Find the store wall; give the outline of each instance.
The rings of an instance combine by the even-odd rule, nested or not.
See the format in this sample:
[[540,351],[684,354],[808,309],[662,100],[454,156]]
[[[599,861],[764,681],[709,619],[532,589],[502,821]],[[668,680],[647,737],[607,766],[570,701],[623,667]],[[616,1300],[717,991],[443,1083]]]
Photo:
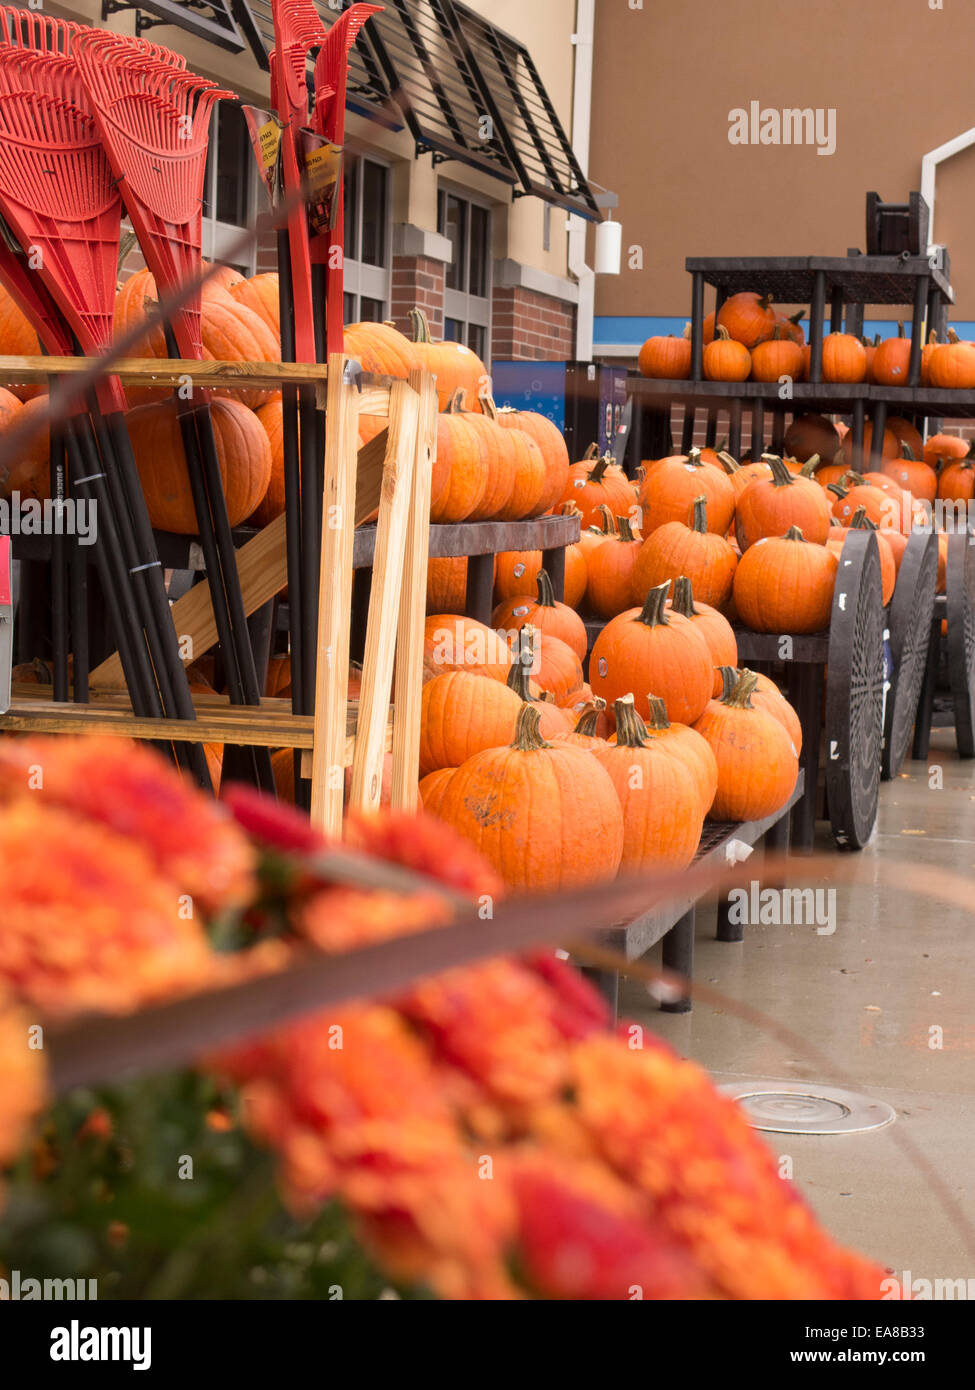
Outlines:
[[[624,225],[624,269],[620,277],[597,280],[597,338],[622,333],[625,319],[671,316],[682,323],[688,315],[691,288],[683,263],[688,255],[844,255],[849,247],[865,247],[865,192],[875,189],[886,201],[906,201],[908,191],[919,189],[922,154],[975,125],[970,73],[975,41],[975,4],[946,0],[936,9],[926,0],[813,0],[776,6],[765,0],[683,0],[677,5],[644,0],[598,0],[596,21],[591,169],[620,195],[619,216]],[[957,304],[952,317],[975,321],[975,257],[969,249],[975,218],[975,148],[940,166],[934,239],[948,246]],[[756,101],[764,108],[808,107],[836,111],[836,152],[820,155],[813,146],[729,144],[729,111]],[[626,247],[640,247],[643,269],[628,268]],[[894,310],[878,309],[869,318],[894,318]]]

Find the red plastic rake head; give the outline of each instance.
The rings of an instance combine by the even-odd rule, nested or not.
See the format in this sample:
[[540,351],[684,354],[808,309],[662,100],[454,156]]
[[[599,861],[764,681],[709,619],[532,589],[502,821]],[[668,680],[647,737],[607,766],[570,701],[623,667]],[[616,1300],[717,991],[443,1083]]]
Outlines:
[[28,256],[28,263],[61,311],[85,352],[96,352],[111,343],[121,214],[121,203],[85,101],[74,63],[61,55],[0,46],[0,209]]
[[55,53],[66,53],[70,42],[70,35],[79,30],[81,26],[73,22],[46,15],[38,10],[26,9],[5,5],[0,7],[0,44]]
[[340,144],[344,141],[345,107],[348,65],[347,57],[362,28],[372,15],[383,11],[384,6],[368,4],[355,4],[342,14],[329,31],[316,60],[314,72],[314,96],[313,128],[320,134],[334,143]]
[[[99,30],[75,34],[72,46],[101,137],[147,263],[161,293],[172,291],[200,275],[201,263],[202,204],[210,116],[217,101],[234,95],[182,69],[174,54],[172,63],[147,45]],[[180,353],[185,357],[203,360],[200,326],[200,292],[173,317],[172,328]]]
[[272,15],[275,43],[270,59],[271,101],[283,121],[296,130],[307,123],[308,110],[307,60],[311,50],[325,43],[327,31],[311,0],[272,0]]

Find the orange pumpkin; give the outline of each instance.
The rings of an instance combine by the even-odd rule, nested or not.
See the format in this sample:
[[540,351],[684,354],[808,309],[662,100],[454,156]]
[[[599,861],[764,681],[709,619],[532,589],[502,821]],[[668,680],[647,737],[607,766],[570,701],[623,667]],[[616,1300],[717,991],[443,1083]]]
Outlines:
[[781,336],[783,331],[777,324],[773,338],[760,342],[751,352],[751,375],[753,380],[764,382],[777,382],[784,377],[797,381],[801,373],[802,363],[802,344],[787,336]]
[[787,454],[805,462],[814,455],[818,455],[825,463],[830,463],[841,443],[840,436],[836,428],[830,421],[819,415],[807,414],[796,417],[790,424],[784,435],[784,447]]
[[749,349],[766,339],[771,338],[775,330],[775,314],[769,297],[750,292],[739,292],[725,300],[716,317],[716,329],[725,328],[731,337]]
[[921,435],[917,428],[909,421],[901,417],[891,416],[886,420],[886,428],[894,435],[902,449],[906,444],[914,458],[918,459],[922,458],[924,446]]
[[278,274],[274,271],[255,275],[247,279],[241,279],[227,287],[233,298],[256,314],[265,322],[275,336],[276,340],[280,343],[280,314]]
[[[9,497],[15,492],[19,493],[22,500],[45,500],[50,498],[50,453],[49,430],[46,426],[33,433],[6,466],[6,478],[0,478],[0,496]],[[33,397],[16,409],[10,403],[17,399],[7,392],[8,406],[0,423],[0,433],[15,422],[19,425],[26,424],[46,411],[48,403],[47,395]]]
[[253,525],[260,527],[266,526],[285,511],[284,447],[283,442],[283,415],[281,399],[280,394],[256,411],[256,417],[266,432],[270,448],[271,466],[270,480],[265,495],[251,518]]
[[423,310],[415,306],[410,312],[414,338],[413,346],[426,370],[436,375],[438,400],[442,411],[457,389],[464,389],[470,403],[470,409],[477,414],[481,411],[480,396],[489,386],[490,378],[485,364],[472,350],[463,344],[453,341],[433,342],[427,318]]
[[539,705],[522,703],[515,738],[510,747],[494,747],[476,755],[456,770],[441,806],[440,815],[489,859],[509,890],[538,891],[576,888],[616,876],[623,851],[623,815],[611,778],[589,751],[562,743],[548,744],[539,734]]
[[960,340],[954,329],[948,328],[948,343],[936,346],[930,354],[928,370],[929,383],[932,387],[942,389],[961,389],[970,390],[975,388],[975,345]]
[[877,384],[888,386],[903,386],[908,384],[911,340],[904,337],[904,325],[902,321],[897,322],[897,336],[885,339],[876,348],[872,364],[872,377]]
[[549,693],[557,705],[563,707],[569,696],[580,689],[584,683],[582,664],[576,652],[560,639],[545,633],[538,633],[535,638],[535,657],[531,672],[535,684],[541,691]]
[[[0,283],[0,356],[39,356],[41,351],[39,339],[30,322],[4,286]],[[9,391],[23,402],[41,394],[44,389],[40,384],[10,384]]]
[[[575,723],[575,716],[570,710],[560,707],[548,693],[534,693],[539,689],[538,680],[532,681],[531,676],[537,673],[539,666],[539,657],[536,650],[538,636],[531,624],[526,624],[518,633],[518,649],[507,679],[507,686],[524,702],[536,704],[539,712],[539,731],[542,738],[550,738],[558,734],[571,732]],[[581,662],[578,670],[581,678]]]
[[861,506],[854,513],[849,526],[845,527],[838,526],[833,528],[827,541],[827,546],[834,554],[841,561],[843,547],[850,530],[869,529],[876,532],[881,571],[882,601],[885,605],[890,602],[896,582],[897,566],[888,537],[895,533],[879,529],[876,524],[867,517],[865,509]]
[[420,717],[420,768],[422,776],[439,768],[458,767],[477,752],[509,743],[513,736],[521,704],[517,694],[500,681],[462,671],[449,671],[436,676],[423,686]]
[[793,525],[798,526],[808,540],[820,544],[825,542],[829,528],[831,509],[826,492],[811,479],[791,473],[780,458],[771,456],[772,478],[752,482],[739,498],[735,516],[735,532],[742,553],[764,536],[781,536]]
[[456,768],[442,768],[429,773],[419,781],[419,791],[424,810],[433,815],[438,815],[446,792]]
[[[734,592],[735,608],[743,622],[754,631],[780,633],[815,633],[829,627],[838,558],[826,546],[807,543],[800,528],[793,526],[781,538],[763,537],[743,554],[735,576]],[[737,660],[715,664],[737,666]]]
[[593,748],[592,755],[608,773],[621,803],[623,818],[623,848],[620,870],[633,872],[658,867],[686,867],[695,856],[700,840],[703,818],[700,787],[694,773],[669,754],[658,741],[648,738],[646,727],[635,710],[632,694],[616,700],[617,743]]
[[428,560],[427,583],[427,612],[436,614],[449,613],[463,614],[466,605],[468,561],[466,557],[432,558]]
[[492,679],[505,681],[511,666],[511,652],[504,638],[492,629],[474,619],[450,613],[440,613],[428,616],[425,623],[423,664],[425,681],[443,672],[458,671],[480,674]]
[[588,643],[585,625],[580,616],[565,604],[555,600],[550,579],[545,569],[540,569],[536,575],[537,593],[536,600],[524,594],[505,601],[496,608],[492,616],[492,626],[508,633],[518,632],[527,624],[564,641],[575,651],[581,661],[585,659]]
[[437,416],[437,491],[431,488],[431,521],[438,523],[457,523],[472,518],[481,507],[488,489],[488,440],[471,423],[471,416],[460,411],[459,399],[448,412]]
[[678,457],[663,461],[648,474],[640,491],[644,535],[650,537],[657,528],[671,521],[687,522],[697,497],[703,495],[707,504],[707,526],[715,534],[724,535],[730,526],[735,510],[735,490],[722,467],[702,462],[699,450],[692,449],[686,458]]
[[[155,528],[179,534],[197,534],[198,528],[175,403],[171,399],[135,408],[126,415],[128,431],[151,522]],[[254,413],[237,400],[215,397],[210,404],[219,466],[230,525],[239,525],[256,510],[267,492],[272,472],[271,446],[266,432]]]
[[633,691],[641,715],[648,711],[647,694],[652,691],[664,700],[669,718],[690,724],[702,713],[711,694],[713,679],[711,655],[703,636],[688,619],[665,608],[669,582],[650,590],[643,608],[632,608],[612,619],[597,637],[590,657],[589,678],[593,691],[609,703]]
[[[544,514],[555,508],[564,495],[568,483],[570,462],[565,440],[555,423],[539,413],[507,407],[496,411],[496,422],[505,428],[521,430],[534,440],[540,449],[545,469],[545,484],[537,505],[539,514]],[[484,406],[489,412],[491,408],[496,409],[493,401],[485,401]]]
[[721,700],[712,700],[694,726],[710,744],[718,764],[718,786],[711,812],[715,820],[735,822],[762,819],[780,809],[792,793],[798,773],[798,755],[786,730],[773,716],[753,706],[750,697],[757,683],[754,673],[743,670],[733,690]]
[[742,464],[737,461],[729,454],[723,451],[718,456],[719,462],[731,481],[736,503],[738,498],[751,481],[771,477],[771,468],[769,463],[764,460]]
[[860,474],[849,472],[840,484],[831,484],[827,490],[834,495],[832,513],[841,525],[852,524],[852,518],[859,507],[863,507],[868,519],[878,525],[890,525],[894,519],[899,526],[901,508],[891,502],[887,493],[869,483]]
[[956,435],[938,433],[928,439],[924,446],[923,453],[924,462],[934,469],[940,468],[944,463],[967,457],[975,451],[975,441],[969,442]]
[[727,330],[722,324],[718,324],[715,339],[703,350],[703,372],[706,380],[739,382],[746,381],[751,371],[752,359],[747,347],[742,343],[732,339]]
[[716,758],[708,742],[690,726],[669,720],[663,700],[652,694],[648,698],[648,714],[645,721],[646,736],[691,771],[698,785],[702,817],[708,814],[717,789],[718,773]]
[[649,590],[668,580],[676,580],[683,575],[688,576],[702,601],[711,605],[723,605],[730,596],[738,559],[727,538],[708,531],[707,500],[703,495],[693,501],[690,525],[674,521],[657,528],[644,543],[634,564],[631,579],[631,594],[634,601],[642,603]]
[[407,379],[410,372],[424,366],[420,351],[390,323],[363,322],[344,326],[344,349],[346,354],[358,360],[365,372],[400,379]]
[[613,515],[631,515],[635,502],[635,494],[632,485],[611,456],[598,457],[597,445],[592,445],[584,459],[570,466],[569,480],[561,501],[575,503],[581,513],[580,524],[584,528],[598,521],[598,508],[602,505],[608,506]]
[[[667,606],[667,610],[679,614],[690,622],[703,637],[708,647],[714,671],[722,665],[736,665],[738,657],[737,644],[733,628],[726,618],[713,607],[705,603],[696,603],[691,581],[685,574],[677,578],[673,586],[673,597]],[[712,694],[721,693],[721,679],[716,674],[712,682]]]
[[635,537],[627,517],[617,517],[618,533],[594,551],[587,566],[587,595],[589,604],[596,613],[605,618],[612,618],[631,605],[633,572],[643,544],[641,537]]
[[578,712],[578,721],[570,732],[555,735],[552,741],[591,750],[605,746],[607,740],[598,733],[601,718],[606,708],[605,701],[594,698],[583,703]]
[[638,369],[643,376],[654,379],[689,380],[691,369],[691,352],[690,325],[687,325],[682,336],[654,336],[645,341],[638,356]]
[[866,373],[866,356],[864,348],[859,339],[853,335],[842,333],[830,333],[823,339],[822,350],[822,381],[828,383],[857,383],[863,381]]
[[[446,404],[447,416],[461,419],[469,431],[479,440],[481,463],[485,484],[481,499],[468,515],[468,519],[474,521],[502,518],[513,519],[509,513],[524,499],[519,487],[519,448],[513,432],[505,430],[483,415],[469,410],[466,403],[466,393],[459,388]],[[535,481],[540,488],[540,479],[536,476]],[[521,434],[520,439],[525,441],[528,437]]]

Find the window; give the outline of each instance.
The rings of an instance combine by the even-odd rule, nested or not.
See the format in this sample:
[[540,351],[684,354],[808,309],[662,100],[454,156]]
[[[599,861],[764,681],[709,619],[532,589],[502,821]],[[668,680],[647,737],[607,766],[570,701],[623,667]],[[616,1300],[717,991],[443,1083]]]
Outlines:
[[[203,256],[210,260],[228,260],[233,242],[239,239],[241,228],[253,224],[257,214],[257,170],[244,118],[239,107],[228,102],[220,102],[212,122],[204,184],[202,239]],[[256,247],[234,263],[236,269],[247,277],[256,271]]]
[[438,231],[451,241],[453,258],[446,268],[444,304],[444,339],[464,343],[486,362],[489,355],[491,239],[491,215],[488,208],[442,188],[438,195]]
[[390,223],[389,168],[374,159],[346,154],[344,183],[345,215],[344,313],[346,322],[380,322],[389,317],[390,287]]

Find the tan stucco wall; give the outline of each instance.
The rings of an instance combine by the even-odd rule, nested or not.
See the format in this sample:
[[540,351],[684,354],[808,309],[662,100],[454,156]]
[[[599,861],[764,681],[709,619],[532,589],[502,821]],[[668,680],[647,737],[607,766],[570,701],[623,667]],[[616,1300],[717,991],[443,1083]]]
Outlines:
[[[597,314],[687,314],[691,293],[683,259],[689,255],[844,255],[850,246],[864,247],[864,198],[869,189],[897,203],[920,186],[921,155],[975,125],[970,73],[975,44],[975,3],[945,0],[943,9],[931,10],[928,0],[817,0],[777,5],[764,0],[644,0],[642,11],[630,9],[629,0],[597,0],[591,171],[619,192],[624,245],[642,245],[644,268],[597,281]],[[975,318],[975,255],[971,251],[975,212],[975,151],[969,150],[940,167],[935,237],[950,248],[958,318]],[[755,99],[764,107],[836,108],[836,154],[821,157],[809,147],[733,146],[728,143],[728,112]]]

